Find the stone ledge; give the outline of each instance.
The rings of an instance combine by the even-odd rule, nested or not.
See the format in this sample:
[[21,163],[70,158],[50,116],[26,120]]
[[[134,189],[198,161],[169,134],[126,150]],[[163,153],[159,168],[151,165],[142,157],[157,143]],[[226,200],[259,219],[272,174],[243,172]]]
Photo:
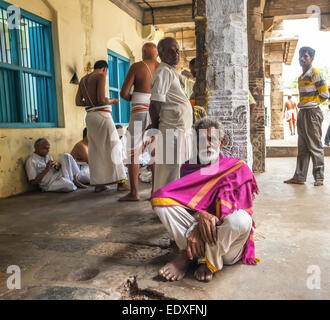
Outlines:
[[[267,146],[266,149],[266,156],[267,158],[282,157],[296,157],[298,153],[298,147],[296,146],[282,146],[278,147],[274,146],[271,147]],[[330,156],[330,147],[324,147],[324,152],[325,156]]]

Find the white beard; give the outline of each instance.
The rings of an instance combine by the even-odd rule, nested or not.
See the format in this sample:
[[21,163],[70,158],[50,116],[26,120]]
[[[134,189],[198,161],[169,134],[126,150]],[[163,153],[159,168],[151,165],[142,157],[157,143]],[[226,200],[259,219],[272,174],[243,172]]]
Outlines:
[[[220,148],[215,148],[217,149],[211,148],[210,149],[206,151],[206,150],[199,153],[199,159],[202,165],[203,164],[207,164],[214,163],[218,160],[220,151]],[[209,152],[210,154],[207,153]]]

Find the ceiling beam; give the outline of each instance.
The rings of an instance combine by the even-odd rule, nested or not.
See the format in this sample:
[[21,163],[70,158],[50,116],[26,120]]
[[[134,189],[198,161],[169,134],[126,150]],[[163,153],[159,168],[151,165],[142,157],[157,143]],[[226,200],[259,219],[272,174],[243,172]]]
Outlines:
[[[168,24],[172,23],[193,22],[192,13],[192,6],[191,4],[185,5],[169,7],[161,7],[153,9],[154,23],[156,25]],[[151,8],[144,11],[143,24],[152,24],[153,22]]]
[[129,0],[108,0],[113,3],[117,6],[124,11],[133,18],[137,20],[139,22],[143,24],[143,10],[135,1]]
[[308,0],[270,0],[266,2],[264,13],[264,17],[268,18],[269,17],[284,17],[289,18],[292,16],[296,16],[291,18],[304,18],[310,16],[314,13],[320,12],[321,13],[330,13],[330,4],[329,0],[316,0],[312,1]]
[[196,49],[192,50],[188,50],[180,51],[181,57],[184,56],[184,57],[192,59],[192,58],[196,57]]

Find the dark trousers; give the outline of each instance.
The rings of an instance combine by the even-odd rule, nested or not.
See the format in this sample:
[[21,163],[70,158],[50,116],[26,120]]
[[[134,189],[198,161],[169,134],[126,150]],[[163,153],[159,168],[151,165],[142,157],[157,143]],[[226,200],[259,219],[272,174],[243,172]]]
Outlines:
[[330,144],[330,126],[329,124],[325,138],[325,145],[329,146]]
[[294,179],[306,182],[309,163],[311,157],[313,164],[313,174],[315,181],[323,181],[324,177],[324,151],[322,141],[322,130],[323,114],[321,109],[319,107],[312,109],[301,109],[298,114],[297,122],[298,140],[298,152],[296,169]]

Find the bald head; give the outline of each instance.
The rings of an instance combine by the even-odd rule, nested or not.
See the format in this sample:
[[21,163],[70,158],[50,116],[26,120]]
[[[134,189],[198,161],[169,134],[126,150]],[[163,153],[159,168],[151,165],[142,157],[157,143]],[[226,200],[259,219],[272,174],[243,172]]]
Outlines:
[[35,153],[41,156],[46,156],[49,152],[50,148],[50,144],[48,140],[45,138],[40,138],[34,143]]
[[145,43],[142,48],[142,59],[145,60],[156,60],[158,56],[157,46],[153,43],[151,42],[147,42],[149,43]]

